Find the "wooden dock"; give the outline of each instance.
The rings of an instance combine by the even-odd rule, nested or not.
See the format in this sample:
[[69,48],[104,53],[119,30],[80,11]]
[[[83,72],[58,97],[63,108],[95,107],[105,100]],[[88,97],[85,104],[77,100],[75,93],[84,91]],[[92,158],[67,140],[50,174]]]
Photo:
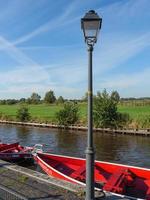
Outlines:
[[[8,189],[8,191],[10,190],[22,197],[22,199],[28,200],[27,199],[49,200],[81,200],[85,199],[85,188],[81,186],[69,183],[65,181],[53,178],[39,172],[35,171],[10,163],[0,160],[0,188],[2,187],[1,186]],[[95,200],[129,200],[129,199],[110,194],[111,193],[105,193],[106,196],[100,198],[101,194],[97,194],[94,196],[96,196]],[[4,199],[2,198],[1,197],[1,193],[0,195],[0,199]]]
[[[82,195],[80,198],[80,194],[82,194],[82,191],[80,187],[73,185],[71,185],[66,182],[51,178],[44,174],[16,165],[0,160],[0,188],[2,187],[1,186],[8,189],[8,191],[12,191],[16,194],[20,196],[24,197],[24,199],[35,199],[48,200],[48,199],[52,200],[56,199],[57,200],[82,200]],[[1,193],[0,195],[0,200],[1,198]]]
[[[9,121],[4,120],[0,120],[0,123],[3,124],[10,124],[15,125],[28,126],[35,127],[50,128],[61,129],[65,129],[81,131],[87,131],[87,127],[81,126],[74,126],[74,125],[66,127],[59,125],[54,124],[40,123],[23,122]],[[130,135],[143,136],[150,137],[150,129],[141,129],[123,130],[119,130],[107,128],[93,128],[93,131],[96,132],[106,133],[111,134],[115,134]]]

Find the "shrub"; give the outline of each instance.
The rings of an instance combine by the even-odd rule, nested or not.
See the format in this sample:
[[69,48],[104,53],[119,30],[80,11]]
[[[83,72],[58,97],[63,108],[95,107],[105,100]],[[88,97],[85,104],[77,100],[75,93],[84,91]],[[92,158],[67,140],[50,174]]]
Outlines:
[[56,119],[58,123],[58,124],[66,126],[66,127],[70,125],[74,124],[79,120],[78,105],[75,103],[71,102],[67,102],[66,104],[65,102],[63,109],[62,109],[58,112],[56,114]]
[[22,122],[29,121],[31,118],[28,108],[24,106],[21,106],[17,111],[17,115],[16,116],[17,120],[18,120]]
[[94,107],[93,112],[94,124],[96,127],[109,128],[113,128],[124,127],[124,126],[129,120],[129,115],[120,113],[117,110],[117,105],[119,101],[119,95],[116,91],[111,93],[111,95],[108,94],[106,90],[105,89],[102,93],[98,92],[97,94],[98,95],[94,97]]

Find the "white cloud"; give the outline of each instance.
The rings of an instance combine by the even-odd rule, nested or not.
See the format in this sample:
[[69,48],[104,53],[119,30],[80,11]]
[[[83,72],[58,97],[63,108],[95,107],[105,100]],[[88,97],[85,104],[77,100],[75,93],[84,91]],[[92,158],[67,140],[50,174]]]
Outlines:
[[147,83],[150,84],[149,73],[150,75],[150,67],[148,68],[147,68],[140,72],[136,72],[131,74],[120,74],[116,75],[108,76],[106,80],[106,78],[103,79],[102,83],[100,83],[101,87],[105,88],[116,89],[114,88],[121,89],[125,88],[127,89],[138,85]]
[[49,79],[49,77],[46,70],[37,63],[32,59],[30,58],[14,45],[7,40],[1,36],[0,37],[0,46],[4,47],[3,50],[4,51],[11,57],[16,61],[17,61],[20,66],[16,69],[11,70],[6,72],[1,72],[0,77],[1,82],[6,82],[7,84],[18,83],[25,82],[23,83],[31,82],[44,81]]
[[12,43],[15,45],[17,45],[21,43],[25,42],[42,33],[48,31],[50,31],[58,27],[60,27],[64,25],[68,24],[77,19],[76,17],[71,19],[70,21],[70,17],[69,17],[75,9],[79,2],[80,1],[73,1],[68,5],[70,6],[67,6],[64,12],[59,16],[55,18],[50,20],[36,29],[25,35],[19,38],[15,41]]
[[4,51],[11,57],[15,60],[21,65],[25,66],[29,65],[38,66],[38,64],[30,58],[20,50],[14,45],[3,37],[1,35],[0,37],[0,50],[3,50]]
[[[83,91],[87,81],[87,57],[86,50],[83,49],[83,53],[81,56],[81,46],[70,48],[67,53],[66,46],[63,53],[63,50],[59,51],[59,45],[55,50],[55,54],[60,56],[63,59],[54,59],[43,62],[48,63],[49,61],[50,65],[40,64],[30,57],[30,53],[38,56],[40,50],[48,51],[51,47],[25,47],[17,48],[16,45],[27,41],[42,33],[49,31],[78,19],[81,17],[74,17],[74,12],[79,4],[74,1],[65,9],[65,12],[57,18],[53,19],[34,30],[28,34],[21,37],[12,42],[1,36],[0,39],[0,50],[5,52],[19,64],[16,68],[0,74],[1,88],[5,85],[5,89],[1,89],[1,94],[15,95],[20,97],[25,94],[27,95],[34,91],[41,93],[49,89],[54,89],[58,95],[67,96],[68,98],[83,95]],[[129,61],[139,54],[141,52],[150,46],[150,31],[142,31],[138,29],[135,35],[135,32],[130,31],[130,27],[125,31],[120,31],[121,28],[124,28],[122,24],[127,20],[129,22],[130,18],[134,18],[141,7],[143,10],[147,4],[147,0],[131,0],[124,3],[120,2],[107,6],[101,8],[104,19],[102,28],[98,42],[95,46],[94,57],[93,59],[94,63],[93,67],[95,72],[95,77],[94,82],[97,82],[101,74],[104,81],[99,84],[96,84],[96,87],[105,88],[123,88],[127,89],[132,86],[133,87],[137,86],[145,82],[144,76],[148,79],[147,74],[150,72],[149,69],[144,69],[143,72],[137,73],[133,73],[132,75],[126,74],[120,74],[116,76],[108,72],[114,68],[118,68],[122,65],[126,66],[125,62]],[[111,33],[108,32],[110,19]],[[113,24],[119,28],[112,30]],[[33,49],[34,53],[29,50]],[[143,1],[145,4],[141,5]],[[128,15],[124,15],[128,13]],[[45,56],[44,54],[40,54]],[[54,56],[50,54],[50,56]]]
[[150,47],[150,31],[149,26],[145,26],[143,20],[142,20],[148,12],[149,16],[145,21],[149,19],[150,15],[149,8],[150,4],[150,0],[129,0],[127,1],[119,1],[108,6],[103,7],[98,9],[98,12],[102,14],[103,21],[102,25],[102,29],[99,36],[98,42],[95,47],[96,50],[94,59],[95,65],[95,69],[97,75],[105,71],[109,71],[109,69],[117,68],[122,64],[135,56],[144,50]]
[[15,85],[13,84],[8,86],[7,89],[0,88],[0,98],[4,99],[5,98],[10,98],[15,97],[13,98],[18,98],[18,99],[23,97],[27,98],[28,97],[34,92],[36,92],[42,96],[42,98],[43,98],[46,92],[50,90],[50,89],[54,91],[56,96],[62,96],[66,98],[76,98],[80,96],[80,98],[83,94],[82,90],[80,88],[76,88],[69,86],[71,87],[60,86],[48,83],[42,85],[42,84],[37,83],[33,84],[35,83],[32,84],[20,85]]
[[[8,55],[14,58],[21,66],[8,72],[3,72],[0,74],[0,78],[2,82],[7,82],[7,93],[11,93],[13,90],[16,94],[18,93],[19,95],[23,93],[29,94],[29,93],[37,90],[41,93],[49,88],[54,88],[58,94],[62,92],[69,97],[69,93],[73,97],[78,96],[82,96],[84,92],[83,91],[87,81],[87,64],[84,64],[87,60],[85,56],[84,63],[82,59],[77,61],[72,54],[72,58],[68,57],[71,61],[70,65],[63,61],[62,65],[52,64],[46,66],[42,66],[38,65],[35,61],[31,59],[19,49],[3,38],[0,38],[0,44],[6,47],[2,50],[5,50],[8,54]],[[149,45],[148,41],[149,39],[148,34],[145,34],[136,38],[129,39],[127,43],[125,39],[118,38],[119,44],[113,41],[102,48],[98,47],[98,51],[104,50],[104,53],[96,60],[94,56],[94,70],[97,65],[96,72],[95,81],[98,82],[99,74],[114,67],[118,67],[120,63],[122,63],[135,55],[145,48]],[[113,88],[121,87],[126,88],[131,85],[140,84],[137,78],[126,81],[126,76],[122,75],[112,78],[108,75],[107,79],[100,85],[100,87]],[[99,85],[95,84],[98,89]],[[143,77],[147,73],[143,73]],[[105,68],[101,68],[102,65]],[[58,92],[60,88],[61,92]],[[61,87],[63,83],[63,88]],[[109,56],[109,60],[107,59]]]
[[[102,73],[102,72],[110,70],[110,69],[120,67],[118,66],[131,58],[132,58],[141,52],[145,49],[149,47],[150,47],[150,32],[148,32],[148,33],[137,36],[132,36],[124,37],[124,35],[118,36],[118,38],[115,37],[113,40],[109,40],[110,36],[109,34],[109,38],[104,38],[105,41],[102,42],[102,46],[99,41],[99,43],[97,48],[95,54],[94,60],[96,68],[95,71],[97,75]],[[106,44],[105,42],[106,40]]]
[[11,84],[17,84],[24,83],[24,84],[28,83],[32,83],[44,81],[48,81],[49,79],[49,77],[46,71],[42,68],[38,68],[36,69],[35,67],[31,66],[26,66],[26,68],[18,69],[13,70],[8,72],[1,72],[0,77],[0,79],[2,83]]
[[[1,94],[10,94],[10,96],[13,92],[13,95],[18,94],[17,96],[26,95],[34,91],[38,91],[42,93],[42,91],[46,91],[46,90],[54,88],[59,95],[60,91],[65,93],[65,95],[71,94],[70,95],[70,96],[77,95],[77,92],[80,93],[78,89],[71,87],[72,84],[80,82],[81,80],[85,78],[84,68],[82,66],[75,67],[75,63],[71,65],[54,65],[52,64],[48,66],[41,66],[34,61],[34,60],[30,58],[25,54],[18,48],[3,37],[0,37],[0,44],[3,48],[2,49],[10,56],[16,61],[20,64],[20,67],[16,67],[16,69],[13,69],[9,71],[4,72],[6,71],[0,73],[1,86],[5,85],[5,89],[1,89]],[[63,84],[64,86],[61,85]]]

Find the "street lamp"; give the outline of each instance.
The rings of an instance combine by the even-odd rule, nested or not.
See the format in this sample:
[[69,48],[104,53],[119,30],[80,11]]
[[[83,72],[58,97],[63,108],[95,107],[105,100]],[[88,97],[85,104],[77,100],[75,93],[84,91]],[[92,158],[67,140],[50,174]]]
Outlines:
[[90,11],[85,14],[85,15],[81,20],[81,27],[83,31],[85,40],[86,44],[87,42],[88,50],[88,76],[88,134],[87,139],[86,158],[86,200],[94,200],[94,157],[95,153],[93,143],[93,116],[92,112],[93,108],[93,99],[92,72],[92,57],[93,47],[97,40],[98,33],[101,27],[102,21],[102,20],[97,14],[94,10],[90,10]]

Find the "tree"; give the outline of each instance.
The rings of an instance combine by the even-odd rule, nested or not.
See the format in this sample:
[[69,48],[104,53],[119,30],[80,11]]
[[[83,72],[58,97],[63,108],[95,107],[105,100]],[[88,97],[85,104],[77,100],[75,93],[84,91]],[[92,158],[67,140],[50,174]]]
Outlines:
[[26,101],[26,99],[24,98],[22,98],[18,101],[21,103],[25,103]]
[[31,104],[32,103],[31,98],[27,98],[26,101],[27,104]]
[[56,100],[56,98],[53,91],[51,90],[47,92],[46,93],[44,98],[44,102],[49,103],[54,103]]
[[0,104],[3,105],[7,104],[6,103],[6,100],[0,100]]
[[57,100],[58,105],[59,104],[63,104],[64,102],[64,98],[61,96],[59,96]]
[[94,123],[96,127],[108,128],[115,128],[124,126],[124,125],[129,119],[129,115],[120,113],[117,110],[118,101],[118,97],[117,93],[112,92],[111,95],[108,94],[105,88],[102,93],[98,92],[96,97],[94,99],[94,110],[93,115],[94,119]]
[[119,103],[120,99],[120,96],[118,92],[117,91],[113,91],[111,94],[111,99],[115,101],[117,102],[115,103]]
[[18,102],[18,100],[14,99],[7,99],[6,101],[5,99],[5,104],[10,105],[17,104]]
[[16,116],[18,120],[22,122],[29,121],[31,117],[29,111],[27,107],[23,106],[21,106],[17,111],[17,115]]
[[34,104],[38,104],[40,101],[41,97],[42,96],[38,95],[38,93],[32,93],[31,97],[30,98],[32,103]]
[[79,119],[79,112],[78,114],[79,109],[77,104],[72,102],[67,102],[66,104],[65,102],[63,109],[62,109],[58,112],[56,114],[56,118],[58,122],[58,124],[63,125],[66,127],[70,125],[75,124]]

